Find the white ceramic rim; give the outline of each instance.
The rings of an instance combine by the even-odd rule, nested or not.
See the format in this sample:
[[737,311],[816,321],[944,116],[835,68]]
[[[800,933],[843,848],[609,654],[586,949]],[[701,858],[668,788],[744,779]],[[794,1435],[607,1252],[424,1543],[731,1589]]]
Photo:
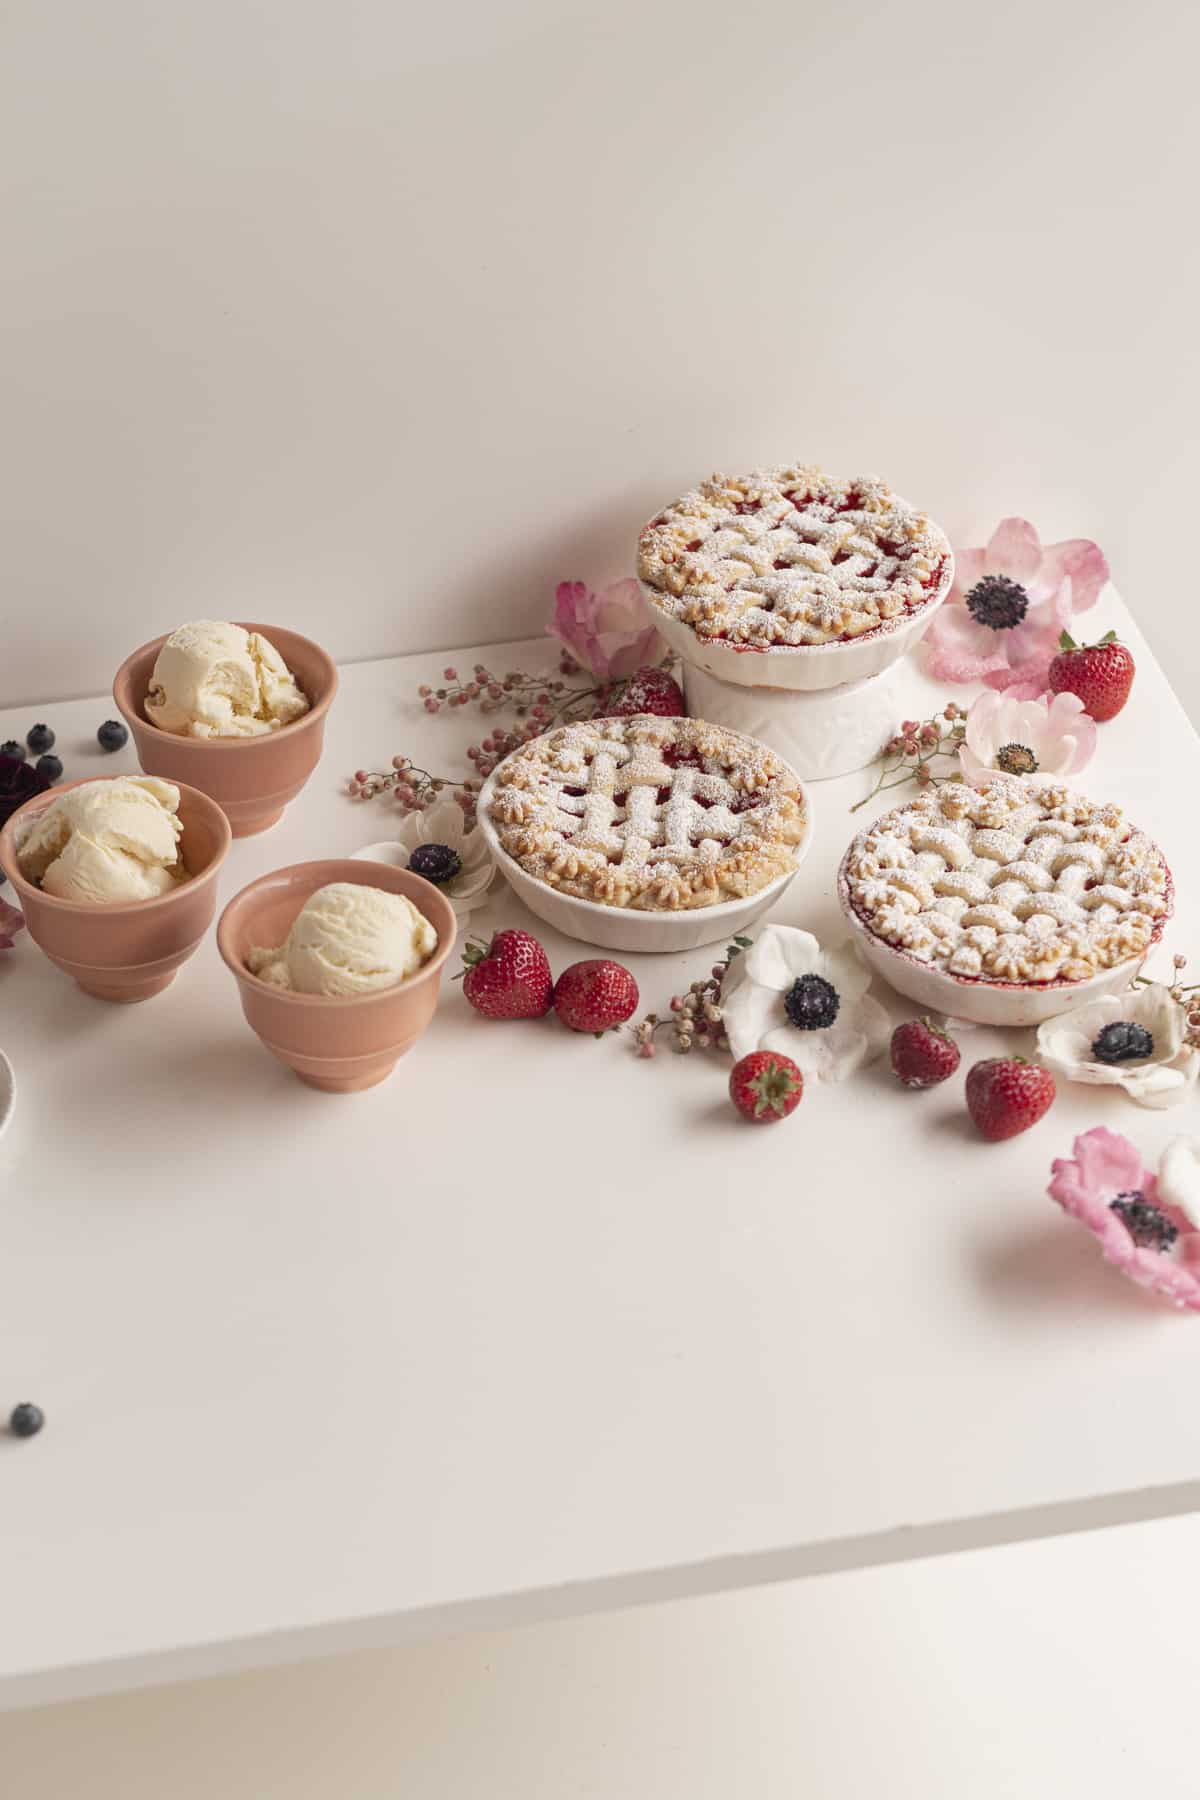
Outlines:
[[[661,609],[659,590],[638,577],[642,595],[653,621],[675,655],[734,685],[815,690],[845,684],[882,672],[922,637],[954,585],[956,556],[947,536],[947,561],[937,589],[917,610],[887,621],[855,638],[814,645],[737,646],[724,639],[701,640],[690,625],[667,614]],[[900,505],[910,504],[897,496]]]
[[[1041,983],[1014,983],[962,975],[925,963],[873,933],[858,913],[850,896],[847,867],[856,838],[848,847],[839,866],[836,885],[839,904],[853,932],[887,967],[897,963],[917,973],[932,987],[946,995],[946,1003],[938,1008],[951,1017],[971,1017],[960,1003],[978,995],[992,1014],[1004,1011],[1004,1001],[1011,1000],[1013,1013],[1029,1008],[1031,1002],[1062,997],[1064,1005],[1044,1017],[1053,1017],[1101,994],[1111,992],[1124,981],[1131,980],[1161,938],[1174,910],[1174,888],[1168,863],[1162,858],[1168,877],[1168,907],[1157,922],[1147,948],[1128,959],[1077,982],[1060,977]],[[1013,1024],[1026,1025],[1024,1018]]]
[[15,1109],[17,1088],[15,1072],[10,1060],[4,1052],[0,1050],[0,1136],[11,1122]]
[[[776,751],[769,752],[787,767],[801,793],[805,815],[805,832],[794,850],[794,867],[750,894],[705,907],[658,911],[612,906],[566,894],[539,881],[504,849],[486,809],[507,761],[521,754],[521,749],[510,752],[486,779],[479,793],[477,805],[477,828],[482,830],[497,866],[519,897],[519,883],[511,879],[509,871],[514,869],[519,880],[536,884],[557,904],[573,909],[581,919],[636,921],[644,922],[647,938],[664,935],[664,927],[674,921],[695,921],[702,916],[706,920],[733,926],[738,915],[753,908],[764,911],[793,879],[811,847],[814,825],[811,795],[806,784]],[[770,749],[742,733],[728,734],[761,748]],[[664,946],[647,943],[647,951],[661,950]],[[712,941],[722,933],[714,931]]]

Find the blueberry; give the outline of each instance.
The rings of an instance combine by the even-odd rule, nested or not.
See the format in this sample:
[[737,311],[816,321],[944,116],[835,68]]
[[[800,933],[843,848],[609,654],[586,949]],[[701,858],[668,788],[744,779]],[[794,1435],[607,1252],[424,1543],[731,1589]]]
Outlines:
[[48,754],[40,757],[36,765],[36,772],[49,783],[53,784],[59,780],[63,773],[63,764],[60,758],[52,754]]
[[9,1429],[14,1436],[20,1438],[30,1438],[40,1432],[45,1423],[45,1416],[40,1407],[30,1402],[23,1402],[14,1407],[9,1418]]
[[435,885],[442,885],[451,880],[461,871],[462,863],[458,853],[448,846],[434,843],[419,844],[412,852],[409,859],[409,869]]
[[110,720],[103,723],[97,731],[97,739],[102,749],[109,753],[122,749],[128,740],[128,730],[122,722],[115,720]]
[[22,762],[26,759],[26,747],[15,740],[8,740],[0,745],[0,755],[14,758]]
[[29,751],[35,755],[40,755],[51,750],[56,742],[55,732],[44,723],[36,723],[27,734],[26,741]]

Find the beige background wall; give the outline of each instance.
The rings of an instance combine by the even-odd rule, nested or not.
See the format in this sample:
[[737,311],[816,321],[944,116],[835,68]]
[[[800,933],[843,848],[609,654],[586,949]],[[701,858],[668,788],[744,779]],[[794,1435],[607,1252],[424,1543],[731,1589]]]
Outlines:
[[707,470],[797,455],[884,473],[961,537],[1022,509],[1052,534],[1093,533],[1198,715],[1200,674],[1189,676],[1196,391],[1197,14],[1168,0],[1120,8],[1073,0],[1013,0],[1001,8],[930,0],[862,10],[824,0],[613,0],[477,0],[426,9],[378,0],[9,0],[0,13],[0,553],[4,600],[0,704],[101,689],[130,644],[197,614],[273,617],[320,636],[343,658],[521,634],[540,625],[556,578],[627,573],[637,526],[655,505]]

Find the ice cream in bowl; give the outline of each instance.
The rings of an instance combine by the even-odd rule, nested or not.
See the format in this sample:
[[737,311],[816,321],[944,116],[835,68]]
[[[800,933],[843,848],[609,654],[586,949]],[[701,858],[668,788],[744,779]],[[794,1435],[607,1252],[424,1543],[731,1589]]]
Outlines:
[[436,1007],[442,970],[453,946],[456,926],[453,906],[435,886],[406,869],[348,859],[303,863],[268,874],[243,889],[226,907],[218,924],[218,948],[238,984],[245,1017],[266,1048],[309,1085],[334,1093],[354,1092],[381,1083],[428,1025]]
[[337,670],[330,656],[312,641],[278,626],[199,619],[136,649],[116,673],[113,698],[132,733],[142,769],[148,774],[189,783],[218,802],[238,837],[268,829],[301,790],[321,757],[326,716],[338,686]]
[[50,959],[90,994],[106,1000],[126,1003],[144,1000],[164,990],[200,943],[215,913],[217,875],[232,842],[229,823],[219,806],[200,791],[154,778],[124,776],[71,782],[28,801],[9,820],[0,834],[0,863],[21,906],[30,935]]

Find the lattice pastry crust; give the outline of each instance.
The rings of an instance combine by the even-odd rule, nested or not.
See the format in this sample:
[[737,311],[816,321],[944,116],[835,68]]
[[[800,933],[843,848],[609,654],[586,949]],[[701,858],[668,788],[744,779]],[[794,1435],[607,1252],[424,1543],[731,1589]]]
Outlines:
[[690,625],[699,636],[757,648],[799,647],[852,639],[892,626],[930,603],[938,595],[952,552],[942,529],[902,501],[877,477],[863,476],[840,482],[814,466],[788,465],[733,478],[718,473],[668,507],[644,528],[639,542],[638,571],[655,606]]
[[807,828],[803,793],[791,769],[759,742],[700,720],[639,715],[629,719],[603,719],[558,727],[531,742],[502,763],[488,809],[503,847],[528,873],[564,894],[614,906],[653,911],[693,909],[752,894],[795,866],[795,850]]
[[856,913],[875,935],[915,959],[957,975],[1015,984],[1082,980],[1143,954],[1160,932],[1173,903],[1169,870],[1157,845],[1127,822],[1117,805],[1098,805],[1053,782],[1028,786],[1001,778],[980,789],[953,782],[881,817],[852,842],[841,873]]

